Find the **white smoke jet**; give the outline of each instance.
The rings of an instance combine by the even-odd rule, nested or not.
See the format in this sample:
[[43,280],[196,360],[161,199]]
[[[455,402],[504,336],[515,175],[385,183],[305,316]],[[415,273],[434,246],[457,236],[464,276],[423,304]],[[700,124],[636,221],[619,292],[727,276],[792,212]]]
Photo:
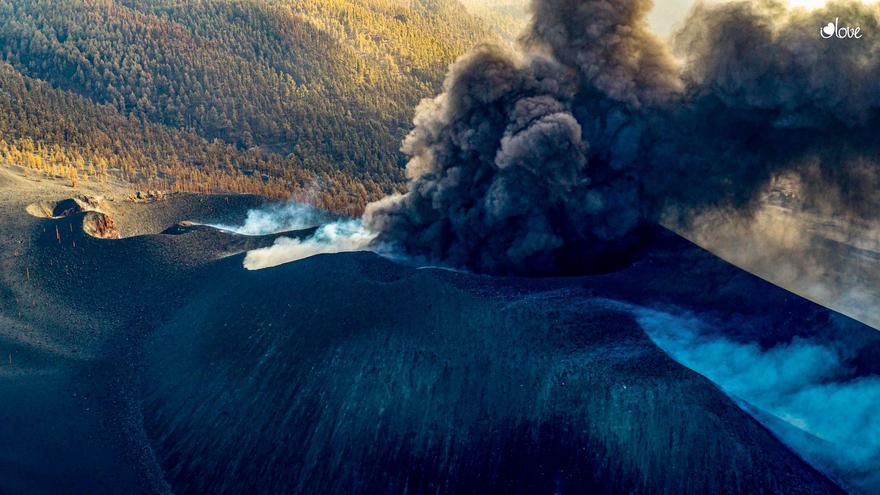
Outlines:
[[247,212],[245,221],[240,225],[213,224],[212,227],[244,235],[261,236],[294,231],[317,227],[314,233],[305,238],[281,237],[277,238],[272,246],[253,250],[247,253],[244,262],[244,267],[249,270],[255,270],[272,267],[306,258],[318,254],[335,253],[376,249],[370,245],[376,236],[375,232],[365,227],[360,219],[341,219],[327,212],[303,203],[290,202],[280,204],[274,204],[258,209],[252,209]]
[[809,462],[856,493],[876,493],[880,486],[880,415],[875,413],[880,400],[880,377],[872,376],[853,378],[846,375],[848,370],[840,351],[817,341],[796,338],[789,343],[764,349],[757,343],[743,343],[713,334],[711,321],[683,311],[669,311],[625,305],[652,340],[675,360],[710,379],[778,437]]
[[275,204],[259,209],[252,209],[248,211],[243,225],[233,225],[215,224],[211,226],[216,228],[233,232],[244,235],[258,236],[303,229],[317,226],[329,222],[332,218],[330,214],[307,204],[292,202]]
[[249,270],[263,269],[298,260],[319,254],[335,253],[368,250],[376,234],[363,226],[359,220],[346,220],[330,223],[319,227],[313,235],[305,239],[297,239],[286,237],[279,237],[272,246],[251,251],[247,253],[244,262],[244,267]]

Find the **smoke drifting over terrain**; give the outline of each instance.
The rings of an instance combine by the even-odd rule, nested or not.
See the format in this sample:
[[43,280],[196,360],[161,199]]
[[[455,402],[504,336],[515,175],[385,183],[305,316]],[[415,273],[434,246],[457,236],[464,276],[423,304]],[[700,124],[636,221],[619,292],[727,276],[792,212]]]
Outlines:
[[251,270],[262,269],[302,259],[319,254],[367,250],[377,234],[367,229],[360,220],[338,219],[327,212],[302,203],[288,202],[249,210],[243,223],[238,225],[213,224],[212,227],[244,235],[258,236],[283,233],[290,233],[316,227],[315,231],[306,237],[284,236],[277,238],[272,246],[252,250],[247,253],[244,262],[244,268]]
[[326,212],[306,204],[294,202],[289,202],[270,205],[264,208],[248,210],[245,220],[241,225],[230,225],[216,224],[211,226],[244,235],[263,235],[303,229],[320,225],[333,221],[332,216]]
[[758,343],[737,342],[717,335],[712,329],[735,323],[716,322],[692,314],[637,307],[633,311],[638,321],[652,339],[676,360],[709,378],[737,400],[745,402],[747,410],[811,463],[847,485],[853,492],[875,493],[880,486],[880,474],[876,471],[880,462],[880,417],[875,412],[880,396],[880,379],[876,376],[851,378],[845,361],[846,349],[837,349],[827,344],[807,339],[795,339],[789,343],[763,349]]
[[360,221],[356,220],[331,222],[318,228],[313,235],[305,239],[298,239],[286,237],[279,237],[272,246],[247,252],[244,262],[244,268],[251,270],[266,268],[302,259],[319,254],[323,254],[367,250],[376,234],[364,228]]
[[[874,133],[880,96],[880,35],[877,7],[853,2],[833,3],[820,10],[788,10],[783,2],[740,2],[697,6],[671,48],[648,31],[645,19],[652,3],[646,0],[534,0],[533,19],[517,53],[497,46],[482,46],[461,58],[450,70],[442,94],[419,105],[413,130],[402,146],[409,158],[407,192],[370,205],[364,217],[367,226],[379,232],[377,241],[426,260],[488,273],[539,275],[599,272],[622,265],[644,240],[648,225],[671,216],[685,222],[695,214],[714,207],[747,210],[771,178],[785,170],[811,175],[807,183],[823,189],[820,196],[855,216],[871,216],[876,209],[878,139]],[[822,39],[818,30],[837,17],[842,25],[859,26],[864,36],[858,39]],[[820,197],[814,189],[807,197]]]

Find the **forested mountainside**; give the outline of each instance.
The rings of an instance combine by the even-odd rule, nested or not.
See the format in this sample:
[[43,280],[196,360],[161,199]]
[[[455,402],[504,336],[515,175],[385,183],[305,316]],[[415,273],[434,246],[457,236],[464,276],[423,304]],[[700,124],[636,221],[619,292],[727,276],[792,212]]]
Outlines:
[[510,43],[514,43],[525,28],[529,17],[528,10],[528,0],[461,0],[470,13],[481,19],[502,38]]
[[399,148],[419,99],[436,94],[449,63],[474,44],[494,36],[482,21],[467,13],[455,0],[67,0],[10,0],[0,3],[0,139],[0,149],[7,159],[24,156],[26,164],[50,169],[55,160],[66,174],[118,169],[125,178],[157,185],[202,190],[240,190],[278,196],[292,189],[311,189],[318,183],[322,192],[340,191],[365,198],[324,198],[349,208],[395,188],[403,178]]

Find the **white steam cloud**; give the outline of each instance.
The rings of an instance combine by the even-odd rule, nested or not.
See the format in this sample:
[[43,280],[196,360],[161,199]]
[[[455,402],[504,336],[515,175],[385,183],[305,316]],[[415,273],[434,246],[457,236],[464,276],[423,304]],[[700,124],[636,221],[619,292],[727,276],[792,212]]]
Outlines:
[[852,377],[841,351],[820,342],[797,338],[787,343],[764,349],[757,343],[742,343],[714,334],[712,321],[684,311],[669,312],[648,308],[627,306],[652,340],[675,360],[710,379],[806,460],[854,493],[877,493],[880,488],[880,417],[877,413],[877,406],[880,402],[880,376]]
[[[248,210],[244,223],[239,225],[214,224],[213,227],[243,235],[259,236],[291,232],[290,236],[278,237],[272,246],[248,251],[244,261],[244,267],[249,270],[255,270],[272,267],[302,259],[319,254],[368,250],[372,250],[371,244],[377,234],[365,227],[360,219],[339,219],[327,212],[302,203],[290,202],[270,205],[264,208]],[[312,234],[297,237],[293,236],[294,232],[318,227]]]
[[259,209],[252,209],[247,212],[243,225],[235,225],[215,224],[210,226],[217,228],[245,235],[257,236],[304,229],[328,223],[332,218],[330,214],[312,206],[300,203],[290,202],[286,203],[275,204]]
[[285,237],[278,238],[272,246],[254,250],[248,252],[244,261],[244,267],[249,270],[253,270],[271,267],[305,258],[319,254],[334,253],[368,250],[376,234],[365,228],[360,220],[347,220],[330,223],[319,227],[314,234],[304,239],[300,239]]

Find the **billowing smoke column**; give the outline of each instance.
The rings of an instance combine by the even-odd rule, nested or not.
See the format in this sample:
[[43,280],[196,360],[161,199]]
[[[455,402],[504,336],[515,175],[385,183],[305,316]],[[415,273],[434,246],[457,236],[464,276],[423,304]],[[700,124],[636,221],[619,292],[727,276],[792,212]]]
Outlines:
[[[402,147],[409,157],[407,192],[370,205],[364,219],[379,234],[376,241],[429,261],[488,273],[538,275],[602,272],[622,265],[645,240],[651,224],[670,215],[685,219],[707,207],[746,207],[772,176],[790,168],[814,175],[813,183],[832,188],[828,194],[857,214],[874,212],[875,158],[878,141],[873,132],[880,95],[880,36],[876,8],[856,3],[835,4],[820,11],[789,11],[779,2],[746,2],[697,7],[676,40],[677,60],[667,45],[650,33],[644,20],[652,4],[647,0],[534,0],[532,23],[517,53],[495,46],[482,46],[461,58],[451,69],[442,94],[419,105],[414,128]],[[860,39],[822,39],[818,30],[834,18],[861,28]]]
[[583,260],[591,264],[603,263],[612,245],[629,246],[629,234],[639,225],[639,195],[636,182],[626,170],[609,170],[605,185],[594,182],[586,170],[591,167],[589,143],[582,140],[583,130],[569,108],[574,88],[565,68],[543,56],[520,57],[493,47],[482,47],[458,62],[442,96],[419,107],[415,129],[403,146],[412,157],[407,170],[411,180],[408,193],[371,206],[367,214],[369,224],[381,232],[381,240],[402,246],[407,253],[488,273],[516,272],[527,266],[532,271],[550,273]]
[[365,218],[380,233],[380,241],[400,246],[405,252],[437,261],[489,273],[549,274],[568,271],[600,271],[614,267],[639,242],[643,216],[640,186],[631,161],[638,159],[641,128],[631,122],[641,106],[668,98],[680,88],[670,59],[659,42],[649,34],[642,21],[649,2],[579,2],[556,0],[536,3],[532,31],[526,36],[524,53],[513,53],[496,46],[482,46],[458,61],[447,78],[443,94],[420,105],[415,120],[416,127],[403,144],[403,151],[412,157],[406,170],[411,180],[406,194],[371,205]]

